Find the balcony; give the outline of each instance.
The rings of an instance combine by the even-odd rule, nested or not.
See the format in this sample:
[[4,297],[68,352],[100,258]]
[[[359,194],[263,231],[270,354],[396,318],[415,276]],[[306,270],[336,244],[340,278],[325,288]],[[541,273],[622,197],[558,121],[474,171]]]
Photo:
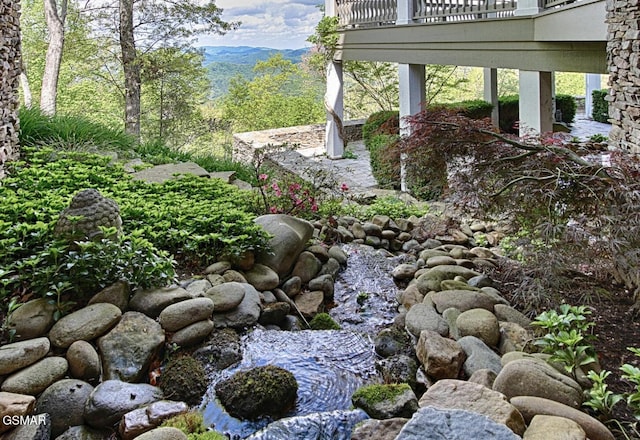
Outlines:
[[336,55],[337,59],[350,60],[385,61],[412,64],[441,64],[499,68],[509,68],[536,71],[566,71],[590,73],[606,73],[606,46],[607,30],[605,22],[606,13],[604,0],[327,0],[333,3],[333,12],[337,16],[341,38]]

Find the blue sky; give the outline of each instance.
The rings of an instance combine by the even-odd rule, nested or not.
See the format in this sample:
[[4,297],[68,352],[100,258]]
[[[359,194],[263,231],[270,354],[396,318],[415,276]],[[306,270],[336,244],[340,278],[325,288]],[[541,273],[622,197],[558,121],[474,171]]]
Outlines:
[[304,40],[314,32],[315,26],[323,15],[317,5],[324,4],[324,0],[217,0],[216,5],[223,9],[222,19],[226,21],[241,21],[242,24],[239,29],[228,33],[223,36],[211,35],[204,35],[199,38],[197,45],[224,46],[247,46],[266,47],[280,49],[294,49],[311,46]]

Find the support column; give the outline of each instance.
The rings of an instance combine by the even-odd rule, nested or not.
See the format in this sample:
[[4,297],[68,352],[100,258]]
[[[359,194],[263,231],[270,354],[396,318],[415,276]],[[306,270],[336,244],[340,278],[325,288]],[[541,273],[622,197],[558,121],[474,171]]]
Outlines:
[[[398,64],[399,78],[399,101],[400,133],[402,137],[410,134],[410,127],[405,123],[404,117],[418,113],[424,108],[426,96],[425,81],[425,65],[403,64]],[[401,155],[401,191],[407,192],[406,177],[406,155]]]
[[593,110],[593,100],[592,91],[601,89],[601,74],[590,74],[585,75],[586,90],[585,97],[585,114],[586,118],[591,119]]
[[517,8],[514,12],[514,16],[521,16],[534,15],[539,13],[543,10],[542,5],[542,0],[518,0],[517,4]]
[[497,68],[483,68],[484,90],[484,100],[492,104],[493,106],[491,117],[492,122],[495,127],[499,127],[499,102],[498,89]]
[[327,71],[325,105],[327,112],[327,119],[325,133],[326,150],[327,156],[331,159],[342,158],[344,150],[343,109],[343,74],[341,62],[335,61],[328,64]]
[[[344,138],[343,123],[344,114],[343,105],[343,73],[341,60],[332,60],[327,67],[326,90],[324,99],[326,111],[325,146],[327,156],[332,159],[342,158],[345,144]],[[335,0],[325,0],[325,16],[332,17],[337,15]]]
[[521,71],[519,73],[519,131],[520,137],[533,132],[538,134],[552,131],[554,118],[553,107],[553,76],[552,72]]

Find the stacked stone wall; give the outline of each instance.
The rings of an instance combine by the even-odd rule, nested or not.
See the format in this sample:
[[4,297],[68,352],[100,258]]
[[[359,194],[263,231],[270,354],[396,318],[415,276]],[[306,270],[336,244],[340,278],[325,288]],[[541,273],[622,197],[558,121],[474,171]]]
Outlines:
[[18,155],[18,133],[19,129],[18,112],[19,99],[18,90],[20,70],[20,29],[19,25],[20,7],[19,0],[0,0],[0,179],[5,175],[5,163]]
[[613,146],[636,154],[640,154],[640,0],[607,0],[606,4],[607,10],[608,36],[607,53],[609,72],[609,113],[610,120],[613,125],[610,135],[610,142]]

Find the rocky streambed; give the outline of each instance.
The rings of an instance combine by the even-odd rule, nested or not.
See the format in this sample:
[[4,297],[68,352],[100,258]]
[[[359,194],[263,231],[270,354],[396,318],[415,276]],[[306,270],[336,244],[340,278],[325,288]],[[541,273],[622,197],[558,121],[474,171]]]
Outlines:
[[[201,408],[209,424],[237,438],[359,439],[364,438],[430,439],[427,433],[437,432],[449,439],[490,438],[568,438],[613,439],[606,427],[580,410],[585,377],[569,377],[546,362],[544,356],[522,352],[532,335],[529,319],[510,306],[483,271],[495,264],[498,257],[490,248],[477,246],[478,242],[498,243],[501,232],[481,222],[453,227],[432,219],[393,219],[379,215],[366,222],[341,217],[336,225],[312,224],[289,216],[264,216],[257,220],[273,235],[271,255],[245,255],[243,259],[217,262],[199,279],[182,280],[181,285],[132,293],[121,283],[97,293],[85,307],[55,322],[47,301],[35,300],[17,309],[8,319],[20,340],[0,347],[0,411],[13,415],[48,414],[47,423],[40,425],[0,425],[4,438],[99,439],[117,434],[120,438],[187,438],[177,430],[157,429],[163,420],[189,410],[189,405],[157,386],[167,375],[159,356],[188,352],[205,365],[210,385]],[[295,404],[278,422],[260,418],[249,422],[231,418],[215,401],[215,384],[239,372],[266,365],[274,365],[294,371],[299,391]],[[382,399],[358,399],[360,409],[350,410],[352,393],[364,383],[408,383]],[[345,330],[319,331],[302,330],[301,317],[307,321],[327,310]],[[371,255],[379,260],[357,263],[362,255]],[[405,288],[397,291],[393,279]],[[345,248],[331,243],[350,243]]]

